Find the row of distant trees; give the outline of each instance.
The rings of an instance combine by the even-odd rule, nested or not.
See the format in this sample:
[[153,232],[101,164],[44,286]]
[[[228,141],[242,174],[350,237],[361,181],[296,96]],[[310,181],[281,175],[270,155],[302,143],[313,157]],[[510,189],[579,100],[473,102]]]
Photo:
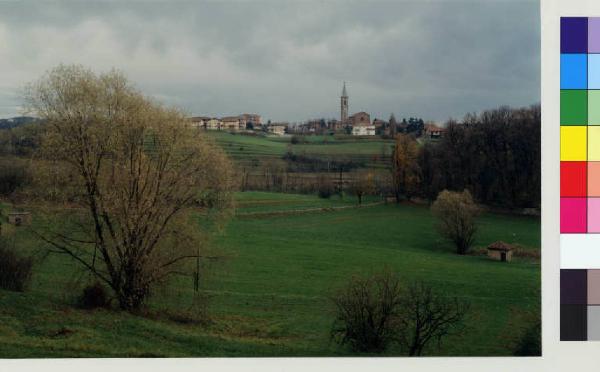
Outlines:
[[[393,194],[399,199],[418,197],[433,201],[442,190],[469,190],[477,202],[488,205],[509,208],[539,208],[541,193],[540,154],[540,106],[516,109],[505,107],[466,116],[462,121],[450,121],[446,123],[446,130],[443,139],[419,144],[414,137],[417,132],[397,134],[395,148],[392,157],[392,170],[390,180],[379,182],[374,192],[380,194]],[[285,172],[323,172],[342,173],[353,172],[365,165],[342,159],[327,161],[289,153],[283,157],[288,169],[261,166],[270,171],[261,178],[256,175],[242,183],[243,188],[275,189],[281,191],[310,192],[320,189],[320,185],[304,185],[306,180],[302,180],[303,186],[277,187]],[[28,156],[39,146],[43,126],[34,123],[0,131],[0,154],[5,155]],[[7,184],[14,184],[13,179],[23,179],[22,175],[12,171],[14,164],[4,172],[10,180]],[[353,179],[354,175],[341,174],[343,179]],[[414,127],[418,128],[418,120],[413,120]]]
[[397,199],[416,197],[422,197],[433,201],[442,190],[470,190],[476,200],[481,204],[510,208],[536,208],[540,206],[541,188],[541,171],[540,105],[525,108],[513,109],[505,107],[466,116],[462,122],[448,121],[443,139],[436,142],[427,142],[420,146],[412,136],[398,135],[392,159],[393,187]]

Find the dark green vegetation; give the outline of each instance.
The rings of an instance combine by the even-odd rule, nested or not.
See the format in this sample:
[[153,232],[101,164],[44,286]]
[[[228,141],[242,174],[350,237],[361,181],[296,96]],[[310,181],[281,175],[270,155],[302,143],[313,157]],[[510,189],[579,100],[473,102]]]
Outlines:
[[[471,307],[462,335],[449,337],[440,347],[425,350],[424,355],[510,355],[514,348],[509,339],[529,325],[513,314],[539,309],[540,265],[536,260],[516,258],[507,264],[476,255],[458,256],[450,243],[439,237],[428,207],[391,204],[300,214],[236,216],[214,243],[227,258],[204,265],[201,296],[209,299],[209,322],[201,322],[196,315],[204,309],[195,303],[192,278],[178,277],[156,290],[144,315],[134,315],[114,310],[84,310],[77,307],[77,299],[88,276],[65,256],[51,255],[35,267],[30,290],[23,293],[0,290],[0,357],[133,356],[321,356],[350,355],[351,351],[331,341],[329,335],[334,315],[328,297],[336,289],[344,285],[352,274],[373,272],[387,266],[405,280],[422,280],[432,285],[439,292],[469,300]],[[480,227],[474,245],[479,248],[498,240],[519,244],[526,251],[540,251],[540,219],[507,215],[485,214],[479,218]],[[256,193],[238,194],[239,213],[354,205],[353,200],[319,199],[315,196]],[[20,227],[12,237],[16,248],[25,254],[42,246],[25,227]],[[398,350],[390,349],[383,355],[398,355]]]

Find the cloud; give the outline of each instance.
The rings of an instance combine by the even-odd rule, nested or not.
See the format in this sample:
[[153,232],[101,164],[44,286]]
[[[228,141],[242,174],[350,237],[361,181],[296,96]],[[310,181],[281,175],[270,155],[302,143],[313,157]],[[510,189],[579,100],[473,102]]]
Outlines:
[[440,1],[436,2],[324,1],[307,0],[281,3],[273,1],[241,2],[35,2],[0,2],[0,117],[14,115],[20,102],[15,95],[19,88],[59,63],[78,63],[102,72],[114,67],[121,70],[147,94],[180,106],[193,114],[224,115],[246,112],[256,112],[274,120],[298,121],[316,117],[337,117],[342,80],[348,81],[351,111],[368,111],[375,117],[386,117],[393,111],[397,117],[419,116],[426,119],[441,120],[505,104],[519,106],[538,102],[540,96],[539,1]]

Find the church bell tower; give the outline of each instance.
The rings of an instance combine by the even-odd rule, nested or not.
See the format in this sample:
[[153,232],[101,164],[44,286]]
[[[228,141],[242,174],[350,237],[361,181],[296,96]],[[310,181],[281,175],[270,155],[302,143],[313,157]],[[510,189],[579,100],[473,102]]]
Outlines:
[[339,123],[343,126],[347,124],[348,116],[348,97],[346,89],[346,85],[344,81],[343,88],[341,98],[341,117],[340,119],[341,123]]

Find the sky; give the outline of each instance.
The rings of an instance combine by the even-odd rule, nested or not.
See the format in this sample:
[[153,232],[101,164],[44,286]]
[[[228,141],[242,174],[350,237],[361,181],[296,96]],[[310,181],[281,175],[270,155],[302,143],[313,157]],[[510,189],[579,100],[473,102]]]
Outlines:
[[184,109],[191,115],[222,116],[256,112],[265,120],[296,122],[317,118],[339,118],[342,83],[346,80],[350,113],[366,111],[374,118],[387,119],[393,112],[397,118],[419,117],[440,122],[503,105],[526,106],[540,102],[540,26],[539,1],[458,1],[343,1],[339,0],[168,2],[38,2],[0,0],[0,119],[21,114],[22,88],[59,64],[80,64],[100,73],[115,68],[124,72],[131,81],[147,95]]

